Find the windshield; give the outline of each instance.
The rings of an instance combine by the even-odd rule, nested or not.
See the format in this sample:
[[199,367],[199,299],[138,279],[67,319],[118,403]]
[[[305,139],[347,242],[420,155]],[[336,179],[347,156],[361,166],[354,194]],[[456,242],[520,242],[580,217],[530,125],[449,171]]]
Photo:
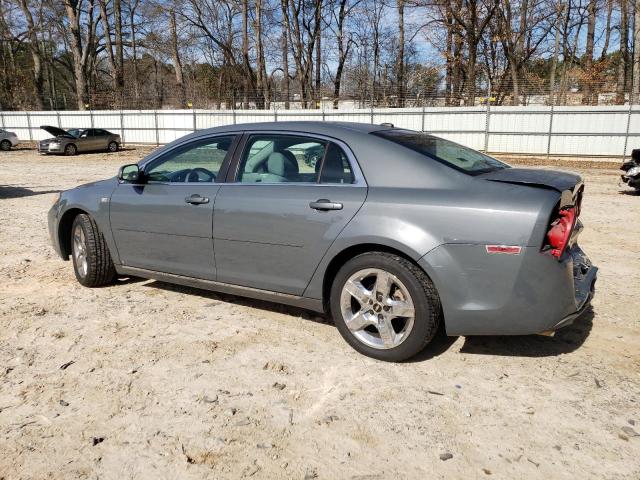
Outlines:
[[506,168],[510,168],[508,165],[480,152],[432,135],[404,129],[393,129],[373,132],[374,135],[384,138],[398,144],[422,154],[429,158],[471,175],[476,175]]
[[67,133],[72,136],[76,138],[78,138],[82,132],[82,130],[80,129],[73,128],[68,130],[67,129]]

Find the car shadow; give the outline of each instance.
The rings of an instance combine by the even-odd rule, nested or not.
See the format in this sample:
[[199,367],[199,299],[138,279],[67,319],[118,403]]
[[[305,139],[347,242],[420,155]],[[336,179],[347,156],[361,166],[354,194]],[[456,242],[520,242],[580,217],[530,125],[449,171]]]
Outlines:
[[[556,331],[553,336],[533,335],[511,336],[467,336],[460,352],[468,354],[531,357],[539,357],[554,356],[575,351],[586,341],[592,329],[594,316],[591,305],[573,324]],[[212,300],[289,315],[322,324],[333,325],[334,323],[330,316],[301,308],[267,301],[248,298],[153,280],[143,286],[190,295],[195,295]],[[422,352],[405,361],[405,363],[416,363],[426,361],[445,353],[457,340],[459,336],[447,336],[443,322],[441,323],[435,336]],[[147,280],[133,277],[122,282],[139,282]]]
[[145,286],[192,295],[197,295],[201,297],[232,304],[247,307],[295,316],[318,323],[325,324],[333,324],[332,319],[327,316],[320,313],[296,307],[272,302],[227,294],[201,289],[158,281],[153,281]]
[[618,193],[622,195],[637,196],[639,196],[640,194],[640,190],[632,189],[634,190],[620,190]]
[[58,193],[63,191],[59,189],[49,190],[34,190],[31,188],[9,185],[0,185],[0,199],[7,199],[25,197],[45,194],[54,193]]
[[28,151],[33,150],[37,147],[27,146],[16,146],[18,147],[13,147],[9,150],[10,152],[17,151]]
[[551,336],[536,335],[510,336],[470,336],[465,338],[465,342],[460,351],[464,353],[487,355],[530,357],[544,357],[570,353],[582,346],[590,334],[593,326],[594,312],[590,306],[574,323],[558,330]]

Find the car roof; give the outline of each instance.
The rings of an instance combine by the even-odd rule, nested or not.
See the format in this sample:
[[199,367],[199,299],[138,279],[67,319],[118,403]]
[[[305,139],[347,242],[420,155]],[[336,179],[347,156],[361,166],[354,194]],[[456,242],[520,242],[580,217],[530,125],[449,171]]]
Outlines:
[[234,124],[200,130],[197,132],[200,134],[242,130],[265,131],[282,130],[294,132],[317,134],[321,134],[340,137],[342,135],[350,133],[361,133],[365,134],[376,131],[388,129],[390,127],[365,123],[347,122],[315,121],[283,121],[281,122],[263,122]]

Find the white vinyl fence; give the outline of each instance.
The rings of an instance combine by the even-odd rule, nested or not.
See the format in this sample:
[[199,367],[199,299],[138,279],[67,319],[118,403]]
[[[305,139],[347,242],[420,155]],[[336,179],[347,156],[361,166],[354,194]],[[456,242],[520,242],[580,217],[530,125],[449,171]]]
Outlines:
[[193,131],[223,125],[256,122],[300,120],[364,122],[378,124],[387,122],[401,127],[428,132],[487,152],[546,155],[601,156],[628,156],[633,148],[640,148],[640,105],[624,106],[558,106],[554,107],[534,106],[500,106],[403,108],[284,110],[163,110],[0,112],[0,127],[17,133],[20,139],[34,141],[51,136],[38,127],[44,125],[86,128],[92,127],[103,128],[120,134],[124,144],[164,144]]

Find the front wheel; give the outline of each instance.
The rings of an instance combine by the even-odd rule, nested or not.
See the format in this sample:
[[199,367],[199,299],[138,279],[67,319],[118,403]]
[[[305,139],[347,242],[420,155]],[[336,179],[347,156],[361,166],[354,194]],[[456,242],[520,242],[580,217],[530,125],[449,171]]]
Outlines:
[[73,156],[77,154],[77,149],[76,145],[72,144],[67,144],[64,150],[65,155],[69,156]]
[[354,349],[363,354],[383,361],[403,361],[419,353],[435,336],[442,316],[439,296],[429,277],[417,266],[405,258],[385,252],[369,252],[357,256],[347,262],[339,271],[332,286],[330,299],[332,316],[341,335]]
[[10,150],[12,145],[10,141],[5,139],[0,142],[0,150],[4,151],[8,151]]
[[118,151],[118,146],[117,142],[113,141],[108,144],[108,151],[113,153]]
[[74,220],[71,231],[71,244],[74,272],[78,282],[87,287],[98,287],[112,283],[116,275],[115,268],[107,244],[95,221],[88,214],[79,214]]

